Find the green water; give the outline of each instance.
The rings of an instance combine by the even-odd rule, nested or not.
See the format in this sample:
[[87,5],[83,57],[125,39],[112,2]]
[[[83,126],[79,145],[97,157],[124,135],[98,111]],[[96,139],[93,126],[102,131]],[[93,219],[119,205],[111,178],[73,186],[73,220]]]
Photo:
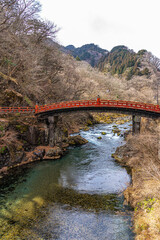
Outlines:
[[[87,144],[80,147],[69,149],[68,153],[61,160],[42,162],[32,166],[22,172],[18,173],[16,177],[11,176],[1,185],[0,204],[0,239],[48,239],[67,240],[74,239],[101,240],[105,239],[112,240],[126,240],[135,239],[131,229],[131,220],[132,212],[123,206],[123,200],[122,192],[130,182],[130,177],[125,168],[120,167],[111,157],[117,147],[125,143],[123,138],[112,133],[113,125],[100,124],[86,132],[81,131],[81,135],[89,141]],[[118,126],[122,134],[125,128],[129,128],[129,122]],[[102,136],[101,140],[96,139],[98,136]],[[106,132],[106,135],[102,135],[101,132]]]

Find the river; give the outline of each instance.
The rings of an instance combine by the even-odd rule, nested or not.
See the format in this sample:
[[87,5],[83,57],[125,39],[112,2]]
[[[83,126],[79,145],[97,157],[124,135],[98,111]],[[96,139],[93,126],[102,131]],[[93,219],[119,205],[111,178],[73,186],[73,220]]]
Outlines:
[[[131,228],[131,222],[132,212],[130,209],[123,206],[123,197],[122,192],[131,181],[130,177],[125,168],[121,167],[110,155],[115,152],[117,147],[125,143],[123,137],[113,133],[112,130],[115,124],[97,124],[88,131],[80,131],[82,137],[86,138],[89,142],[81,147],[69,148],[68,152],[62,159],[54,161],[47,161],[36,164],[14,175],[10,175],[8,179],[8,183],[1,186],[0,199],[0,239],[31,240],[29,239],[44,240],[48,239],[63,240],[130,240],[135,238]],[[129,128],[130,122],[118,126],[122,134]],[[97,139],[100,135],[103,139]],[[103,131],[107,135],[102,135]]]

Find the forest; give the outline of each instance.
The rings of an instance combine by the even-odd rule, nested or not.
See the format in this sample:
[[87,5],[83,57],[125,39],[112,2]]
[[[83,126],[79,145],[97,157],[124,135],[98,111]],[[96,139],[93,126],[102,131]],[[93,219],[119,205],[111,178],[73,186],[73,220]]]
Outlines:
[[59,29],[53,22],[42,20],[40,16],[41,6],[38,0],[2,0],[0,3],[0,81],[0,86],[3,90],[0,94],[0,104],[5,106],[14,105],[25,105],[33,106],[37,101],[40,105],[46,102],[52,102],[72,99],[74,98],[78,98],[79,94],[84,87],[79,85],[80,79],[74,68],[74,62],[70,56],[65,54],[60,51],[60,47],[56,40],[56,35]]

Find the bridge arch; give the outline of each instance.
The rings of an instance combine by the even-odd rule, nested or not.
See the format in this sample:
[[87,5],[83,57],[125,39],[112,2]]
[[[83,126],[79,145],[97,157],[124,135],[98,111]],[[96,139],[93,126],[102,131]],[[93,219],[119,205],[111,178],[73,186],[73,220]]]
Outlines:
[[130,115],[135,115],[147,117],[156,118],[160,117],[160,106],[158,105],[142,103],[138,102],[126,101],[106,100],[99,100],[101,101],[93,100],[82,100],[80,101],[73,101],[56,103],[44,105],[40,106],[36,105],[35,110],[35,114],[39,117],[45,117],[61,113],[76,111],[88,111],[107,112],[105,111],[111,112],[124,113]]
[[[97,100],[88,100],[76,101],[64,102],[56,103],[49,105],[38,106],[38,104],[35,108],[35,112],[36,116],[42,120],[46,119],[49,124],[49,132],[53,131],[48,136],[53,136],[52,135],[56,126],[54,126],[54,121],[56,125],[57,118],[56,120],[57,114],[59,114],[69,112],[78,111],[82,111],[111,112],[123,113],[124,114],[132,115],[132,130],[133,134],[137,134],[140,132],[141,116],[147,117],[156,118],[160,117],[160,109],[159,105],[148,104],[136,102],[127,101],[105,100],[100,100],[100,98],[97,102]],[[52,137],[50,138],[49,142],[52,142]]]

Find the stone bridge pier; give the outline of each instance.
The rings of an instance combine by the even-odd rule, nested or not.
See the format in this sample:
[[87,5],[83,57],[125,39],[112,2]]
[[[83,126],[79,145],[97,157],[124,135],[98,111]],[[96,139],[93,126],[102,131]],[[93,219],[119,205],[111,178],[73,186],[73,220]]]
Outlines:
[[62,143],[63,133],[58,123],[59,119],[59,117],[57,116],[49,116],[47,117],[49,118],[45,119],[45,143],[52,147],[56,145],[59,145],[59,147]]
[[141,117],[136,115],[132,115],[132,133],[133,135],[141,133],[140,132],[141,118]]
[[[57,145],[61,146],[64,135],[63,131],[60,125],[60,117],[55,115],[56,116],[48,116],[45,120],[45,144],[50,146],[52,147],[56,145]],[[141,117],[136,115],[132,115],[132,133],[133,135],[138,134],[140,133],[141,123]]]

